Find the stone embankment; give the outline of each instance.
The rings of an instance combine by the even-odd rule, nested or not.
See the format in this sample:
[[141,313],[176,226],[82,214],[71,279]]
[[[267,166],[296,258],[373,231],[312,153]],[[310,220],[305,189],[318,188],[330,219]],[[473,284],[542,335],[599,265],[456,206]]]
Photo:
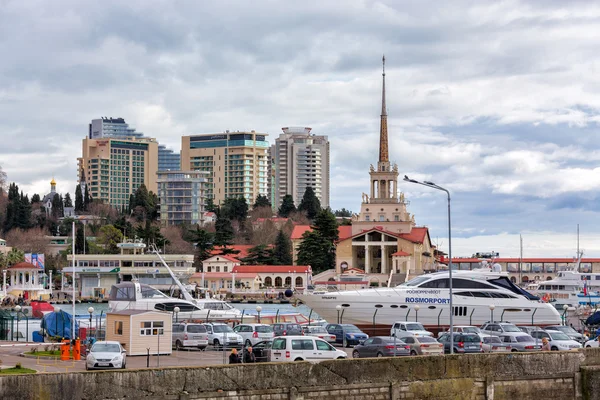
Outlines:
[[369,359],[330,361],[317,364],[303,363],[270,363],[250,365],[151,369],[85,372],[62,374],[43,374],[0,377],[0,399],[88,399],[142,399],[153,400],[214,399],[253,400],[257,399],[284,400],[334,400],[442,399],[535,400],[547,398],[558,399],[600,399],[600,349],[587,349],[577,352],[556,352],[521,354],[517,353]]

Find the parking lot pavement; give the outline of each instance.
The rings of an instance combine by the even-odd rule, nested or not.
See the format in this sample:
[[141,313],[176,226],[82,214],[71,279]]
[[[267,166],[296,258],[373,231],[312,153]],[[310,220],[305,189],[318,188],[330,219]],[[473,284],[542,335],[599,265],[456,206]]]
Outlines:
[[[180,366],[201,366],[220,365],[227,364],[230,350],[222,351],[214,350],[210,347],[203,351],[197,349],[173,350],[171,355],[163,355],[159,356],[151,355],[149,359],[149,368]],[[20,356],[21,353],[30,349],[16,347],[9,347],[5,348],[0,348],[0,358],[3,366],[13,366],[19,363],[24,367],[36,370],[40,372],[61,373],[85,370],[85,358],[79,361],[68,361],[52,360],[24,357]],[[147,356],[127,356],[127,368],[140,369],[147,368],[148,360]],[[348,358],[352,358],[352,348],[342,348],[348,354]]]

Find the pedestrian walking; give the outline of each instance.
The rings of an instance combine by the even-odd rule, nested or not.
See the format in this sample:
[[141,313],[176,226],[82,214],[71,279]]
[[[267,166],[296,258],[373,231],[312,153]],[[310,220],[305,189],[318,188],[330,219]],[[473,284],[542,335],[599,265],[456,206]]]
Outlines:
[[541,351],[551,351],[551,347],[549,342],[547,338],[542,338],[542,346]]
[[236,349],[234,347],[234,350],[233,348],[229,357],[229,364],[234,364],[241,363],[241,361]]
[[243,358],[244,363],[254,363],[256,362],[256,358],[252,348],[253,347],[249,346],[246,351]]

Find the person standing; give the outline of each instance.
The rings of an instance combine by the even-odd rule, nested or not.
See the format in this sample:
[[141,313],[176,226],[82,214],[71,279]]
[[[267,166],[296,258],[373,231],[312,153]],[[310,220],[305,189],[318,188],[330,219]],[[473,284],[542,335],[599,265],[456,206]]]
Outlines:
[[241,361],[236,349],[234,347],[234,350],[233,348],[229,357],[229,364],[234,364],[241,363]]
[[254,363],[256,362],[256,358],[252,348],[253,347],[249,346],[246,351],[243,358],[244,363]]
[[551,347],[549,342],[547,338],[542,338],[542,346],[541,351],[551,351]]

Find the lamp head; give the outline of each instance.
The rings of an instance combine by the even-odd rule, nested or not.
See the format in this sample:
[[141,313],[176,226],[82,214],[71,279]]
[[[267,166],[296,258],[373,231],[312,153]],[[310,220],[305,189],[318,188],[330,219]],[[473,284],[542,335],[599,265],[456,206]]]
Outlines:
[[343,308],[342,307],[341,305],[337,305],[336,308],[337,311],[339,311]]
[[415,305],[414,308],[417,312],[418,311],[420,310],[420,306],[419,305]]
[[180,311],[180,307],[174,307],[173,311],[176,313],[179,313]]
[[490,310],[494,310],[495,309],[495,305],[494,304],[490,304],[489,307]]
[[566,304],[563,305],[563,310],[567,311],[569,306]]
[[54,312],[57,313],[61,312],[61,309],[58,307],[54,307]]
[[15,310],[17,313],[21,311],[22,307],[20,305],[16,305],[15,308]]
[[256,311],[260,313],[262,311],[262,307],[259,305],[260,306],[256,306]]
[[89,307],[87,311],[88,311],[89,314],[92,314],[94,312],[94,308],[93,307]]

